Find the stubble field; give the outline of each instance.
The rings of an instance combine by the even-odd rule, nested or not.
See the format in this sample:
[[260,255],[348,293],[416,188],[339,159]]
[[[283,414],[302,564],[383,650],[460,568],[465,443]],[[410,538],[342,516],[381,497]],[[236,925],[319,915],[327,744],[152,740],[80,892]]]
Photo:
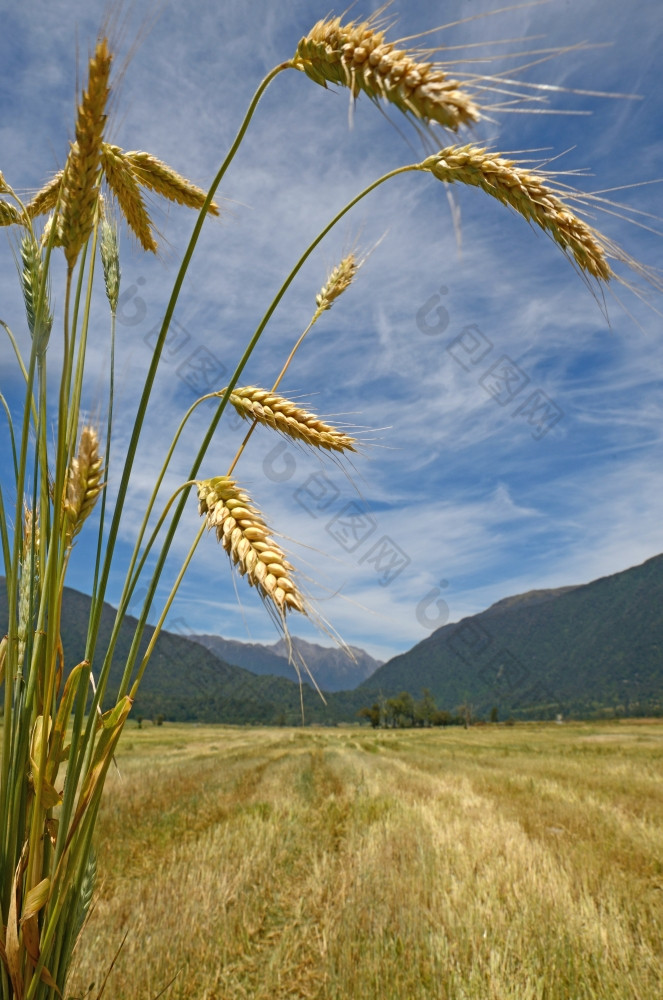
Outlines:
[[94,908],[76,954],[70,995],[95,997],[126,933],[103,995],[118,1000],[151,1000],[175,977],[164,996],[179,1000],[275,1000],[279,998],[499,1000],[607,1000],[658,997],[663,989],[663,723],[485,726],[466,730],[266,729],[176,726],[138,728],[130,721],[107,787],[98,838],[98,886]]

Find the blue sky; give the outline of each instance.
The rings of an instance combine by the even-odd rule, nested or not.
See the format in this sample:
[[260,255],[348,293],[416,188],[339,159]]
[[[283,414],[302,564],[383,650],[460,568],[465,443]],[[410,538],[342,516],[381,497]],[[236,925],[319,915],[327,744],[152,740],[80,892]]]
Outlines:
[[[463,244],[459,247],[445,190],[433,178],[408,174],[380,188],[343,221],[312,257],[281,304],[241,382],[269,386],[313,310],[315,295],[332,266],[353,246],[370,253],[354,285],[313,330],[281,387],[319,413],[356,427],[364,446],[349,465],[307,454],[270,433],[256,433],[235,474],[281,535],[313,604],[345,639],[383,659],[412,646],[439,625],[465,617],[514,592],[586,582],[641,562],[663,550],[662,295],[650,291],[648,304],[619,285],[598,301],[552,242],[475,189],[452,190]],[[208,222],[184,287],[134,478],[109,598],[117,597],[125,557],[172,432],[208,377],[220,389],[291,265],[332,214],[381,173],[426,155],[416,131],[394,112],[384,115],[363,97],[349,116],[348,91],[325,91],[298,72],[287,72],[270,87],[221,190],[222,218]],[[426,37],[422,44],[446,46],[439,57],[460,72],[508,74],[542,55],[506,58],[503,53],[566,50],[517,74],[529,84],[643,95],[631,100],[530,89],[569,115],[491,112],[464,140],[533,158],[558,157],[550,169],[589,172],[572,180],[586,192],[628,186],[609,195],[626,207],[590,220],[643,264],[660,265],[661,237],[631,220],[661,231],[662,185],[643,183],[663,177],[663,93],[659,82],[663,19],[658,2],[554,1],[480,17],[498,6],[485,0],[427,3],[417,1],[390,8],[393,39],[476,15],[473,20]],[[262,75],[293,53],[300,36],[329,11],[328,2],[136,2],[110,34],[117,50],[109,136],[125,149],[146,149],[205,187],[211,181]],[[80,80],[106,8],[100,2],[25,2],[4,13],[0,50],[0,170],[23,193],[37,188],[63,163],[73,130],[77,71]],[[151,344],[194,221],[189,211],[155,202],[152,215],[162,235],[159,259],[146,259],[127,232],[122,234],[122,303],[119,311],[115,454],[126,447]],[[261,641],[278,638],[260,602],[240,578],[234,585],[224,554],[211,536],[201,545],[169,618],[173,628]],[[93,417],[103,416],[109,327],[101,295],[97,303],[86,403]],[[27,342],[10,241],[0,240],[0,316]],[[202,409],[189,424],[167,479],[165,497],[183,480],[210,413]],[[242,434],[232,420],[220,426],[203,473],[224,474]],[[199,524],[193,497],[159,594],[163,598]],[[82,535],[69,583],[85,590],[91,585]],[[15,376],[8,345],[0,344],[3,389],[14,402]],[[291,619],[292,632],[316,638],[312,624]],[[9,475],[7,438],[1,437],[3,489]],[[352,11],[360,17],[378,6],[368,2]],[[55,279],[55,307],[62,307],[62,288]],[[457,141],[439,131],[436,146]],[[505,366],[516,376],[505,393]]]

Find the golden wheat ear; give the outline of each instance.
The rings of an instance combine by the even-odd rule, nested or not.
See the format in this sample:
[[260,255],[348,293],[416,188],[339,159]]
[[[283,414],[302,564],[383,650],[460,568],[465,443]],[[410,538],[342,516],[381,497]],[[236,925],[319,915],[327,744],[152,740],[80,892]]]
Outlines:
[[21,223],[22,219],[22,215],[14,206],[7,202],[0,199],[0,226],[7,226]]
[[110,92],[109,81],[112,58],[107,41],[104,37],[97,44],[94,55],[90,60],[88,85],[78,109],[75,131],[76,138],[70,149],[62,180],[61,213],[59,228],[68,265],[72,267],[81,248],[88,238],[92,230],[99,191],[99,173],[101,162],[102,139],[106,118],[105,109]]
[[261,424],[272,428],[295,440],[301,441],[313,447],[339,452],[355,451],[356,440],[297,405],[286,398],[266,390],[251,386],[235,388],[230,395],[230,401],[239,415],[245,419],[252,419]]
[[77,455],[73,457],[69,465],[66,489],[63,506],[67,525],[67,543],[71,542],[81,529],[84,522],[91,512],[102,489],[103,461],[99,453],[99,445],[98,434],[94,428],[87,426],[82,428]]
[[238,488],[234,480],[226,476],[197,482],[200,514],[206,516],[208,529],[214,528],[218,539],[241,575],[246,576],[250,585],[256,588],[265,602],[275,608],[279,617],[283,620],[287,611],[295,610],[305,614],[305,600],[292,578],[293,568],[287,560],[284,553],[272,537],[266,523],[246,492]]
[[395,106],[402,112],[426,123],[435,122],[456,132],[462,125],[470,125],[480,120],[480,111],[461,82],[448,77],[441,65],[416,59],[415,55],[388,42],[373,16],[366,21],[343,24],[340,17],[320,20],[299,43],[292,64],[324,88],[330,83],[349,87],[355,98],[363,91],[373,102],[381,99]]
[[153,235],[151,220],[146,208],[134,173],[121,148],[104,142],[102,152],[102,162],[104,174],[109,188],[116,200],[121,214],[145,251],[156,253],[158,248]]
[[534,222],[550,234],[563,250],[569,251],[582,271],[602,281],[609,281],[614,274],[607,260],[607,251],[613,249],[600,233],[572,212],[560,196],[566,193],[555,189],[544,172],[528,170],[513,161],[474,145],[446,147],[422,162],[418,168],[433,174],[437,179],[449,183],[462,183],[480,188],[486,193],[514,209],[528,221]]
[[57,203],[64,174],[64,170],[60,170],[48,181],[26,205],[26,210],[30,218],[35,218],[43,214],[46,214],[54,210]]
[[[206,192],[181,175],[169,166],[147,152],[139,151],[129,151],[124,154],[125,160],[130,166],[136,179],[142,186],[151,190],[165,198],[178,204],[195,209],[200,210],[207,196]],[[210,214],[219,216],[219,207],[215,202],[211,202],[209,209]]]
[[331,309],[333,302],[340,297],[352,283],[364,260],[358,260],[355,252],[350,252],[331,271],[326,282],[316,296],[316,307],[321,312]]

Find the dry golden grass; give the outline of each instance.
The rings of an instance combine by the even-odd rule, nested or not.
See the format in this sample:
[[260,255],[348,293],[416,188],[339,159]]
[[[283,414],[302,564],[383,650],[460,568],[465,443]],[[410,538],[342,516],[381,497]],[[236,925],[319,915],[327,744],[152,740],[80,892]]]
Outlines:
[[109,778],[98,841],[100,884],[96,905],[77,954],[70,994],[79,997],[93,980],[98,986],[126,930],[130,933],[107,986],[114,1000],[147,1000],[179,972],[167,995],[177,1000],[272,1000],[276,998],[512,1000],[607,1000],[656,997],[663,979],[663,724],[595,726],[582,725],[374,732],[361,729],[260,730],[178,726],[129,728],[118,755],[120,773]]

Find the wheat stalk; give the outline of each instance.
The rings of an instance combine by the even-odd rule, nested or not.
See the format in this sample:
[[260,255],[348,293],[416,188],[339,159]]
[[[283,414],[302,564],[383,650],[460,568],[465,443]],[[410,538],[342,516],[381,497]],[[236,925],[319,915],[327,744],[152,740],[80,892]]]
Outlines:
[[528,170],[513,161],[474,145],[446,147],[422,162],[418,168],[430,172],[439,180],[449,183],[458,182],[478,187],[501,202],[512,207],[528,221],[533,221],[550,234],[563,249],[570,251],[579,267],[597,279],[608,281],[614,274],[606,258],[607,241],[592,227],[573,213],[559,195],[564,193],[555,190],[544,172]]
[[103,460],[99,454],[98,434],[94,428],[85,425],[81,432],[77,455],[72,458],[68,470],[66,490],[63,507],[67,523],[66,535],[68,543],[77,535],[86,519],[89,515],[103,486],[102,479]]
[[234,480],[226,476],[197,482],[200,515],[206,515],[208,529],[214,528],[218,539],[241,575],[245,575],[250,585],[257,588],[262,598],[272,603],[282,619],[288,609],[305,613],[304,599],[291,576],[293,569],[278,544],[274,541],[264,520],[246,493],[238,488]]
[[479,109],[463,88],[461,81],[449,79],[441,65],[418,60],[413,53],[396,48],[394,44],[386,41],[384,32],[377,29],[375,15],[366,21],[343,24],[340,17],[320,20],[298,44],[293,65],[323,87],[330,83],[348,86],[355,98],[362,90],[372,100],[384,99],[406,114],[410,113],[425,122],[436,122],[455,131],[462,125],[469,125],[480,120]]
[[112,59],[105,37],[98,42],[94,54],[89,63],[89,82],[78,109],[75,131],[76,139],[71,148],[64,171],[62,195],[62,215],[59,227],[68,265],[72,267],[79,252],[92,230],[97,199],[103,128],[106,120],[105,109],[110,90],[108,84]]
[[[179,204],[199,210],[202,206],[206,197],[206,192],[185,178],[166,164],[150,154],[142,151],[129,151],[124,154],[125,161],[129,164],[137,180],[141,185],[170,200]],[[219,216],[219,206],[212,201],[209,208],[210,214]]]
[[355,439],[323,421],[315,415],[305,410],[286,398],[264,389],[251,386],[234,389],[228,399],[243,419],[253,419],[264,426],[268,426],[296,440],[302,441],[314,447],[340,452],[355,451]]

